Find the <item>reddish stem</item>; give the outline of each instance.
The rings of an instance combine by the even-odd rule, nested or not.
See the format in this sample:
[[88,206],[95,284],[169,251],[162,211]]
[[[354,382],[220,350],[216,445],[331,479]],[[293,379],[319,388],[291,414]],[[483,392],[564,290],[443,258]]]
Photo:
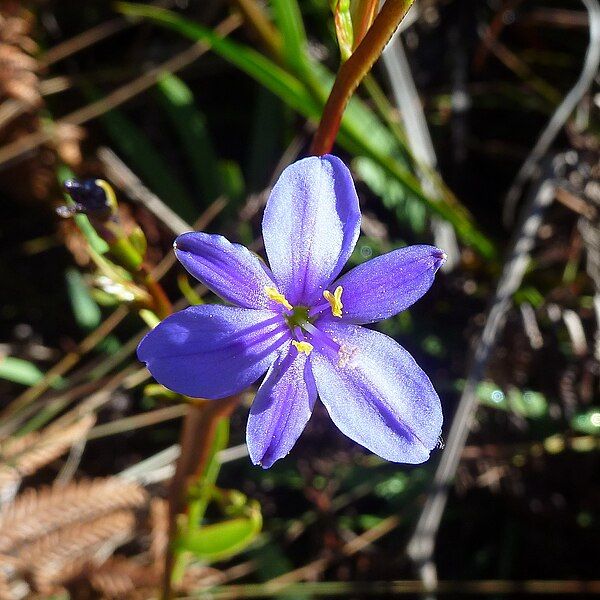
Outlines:
[[412,4],[414,0],[387,0],[365,36],[349,59],[341,66],[324,109],[319,126],[313,140],[310,153],[314,155],[322,155],[331,151],[340,126],[344,110],[353,93],[379,56],[387,43]]
[[358,46],[365,36],[371,25],[374,19],[379,2],[378,0],[363,0],[358,9],[356,21],[357,25],[354,32],[354,49]]
[[218,400],[199,400],[195,403],[190,403],[184,421],[180,439],[181,453],[176,465],[176,470],[169,489],[169,544],[166,551],[163,584],[163,598],[167,599],[171,597],[171,573],[174,562],[174,557],[172,545],[177,533],[177,516],[185,511],[186,505],[186,496],[190,483],[201,477],[206,467],[215,435],[218,421],[223,418],[229,417],[240,402],[240,396],[237,395]]

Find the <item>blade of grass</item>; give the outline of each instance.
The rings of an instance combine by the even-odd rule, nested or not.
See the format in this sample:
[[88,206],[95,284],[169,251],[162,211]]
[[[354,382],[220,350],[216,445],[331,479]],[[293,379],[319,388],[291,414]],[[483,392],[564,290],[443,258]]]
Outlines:
[[271,0],[276,25],[281,34],[283,42],[281,50],[285,64],[293,71],[297,74],[302,74],[308,66],[307,55],[306,57],[307,40],[301,13],[300,9],[296,0]]
[[[44,374],[35,364],[29,361],[10,356],[6,356],[0,359],[0,378],[16,383],[28,386],[34,385],[38,383],[44,378]],[[53,387],[59,387],[61,381],[56,379],[53,383]]]
[[101,120],[115,144],[127,159],[133,165],[150,188],[154,190],[174,211],[186,220],[192,220],[197,213],[196,207],[185,189],[178,180],[173,176],[168,167],[152,144],[136,125],[121,112],[117,110],[112,110],[101,116]]
[[298,112],[305,113],[316,119],[320,114],[320,107],[303,84],[295,77],[258,52],[239,43],[221,37],[210,29],[189,21],[170,11],[149,6],[122,2],[115,3],[116,9],[129,16],[144,16],[166,26],[191,39],[208,43],[214,51],[268,88]]
[[83,329],[88,331],[100,325],[102,315],[99,307],[90,294],[87,286],[80,272],[74,268],[69,268],[65,273],[65,277],[68,295],[74,315],[78,325]]
[[[211,30],[191,22],[170,11],[142,5],[119,2],[116,7],[127,15],[148,17],[192,39],[209,43],[214,51],[255,79],[293,108],[305,116],[314,120],[319,118],[322,106],[327,94],[325,87],[320,90],[318,100],[308,86],[259,53],[236,42],[219,37]],[[438,214],[453,225],[464,242],[473,247],[485,258],[495,257],[495,249],[491,241],[478,230],[467,210],[457,202],[448,205],[447,198],[436,201],[425,194],[417,178],[398,162],[397,158],[390,156],[389,149],[382,148],[380,142],[374,140],[373,129],[367,132],[362,120],[355,116],[357,110],[350,105],[343,118],[338,140],[346,149],[372,158],[406,186],[431,211]],[[393,141],[394,137],[387,131],[387,137]]]
[[222,186],[219,176],[219,169],[217,158],[207,126],[205,117],[195,105],[193,94],[186,84],[178,77],[170,73],[166,73],[158,82],[158,90],[165,110],[174,127],[183,147],[197,187],[206,203],[212,201],[222,193]]
[[277,154],[283,143],[283,134],[285,123],[285,117],[281,100],[264,87],[260,86],[257,91],[255,105],[252,118],[252,127],[246,162],[248,177],[248,188],[252,191],[263,188],[269,176],[269,165],[278,159]]

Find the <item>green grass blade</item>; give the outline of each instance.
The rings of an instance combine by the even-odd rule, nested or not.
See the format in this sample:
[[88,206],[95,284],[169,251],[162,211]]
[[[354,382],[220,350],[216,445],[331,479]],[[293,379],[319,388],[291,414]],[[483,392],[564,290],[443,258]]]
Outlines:
[[308,62],[306,54],[307,40],[301,13],[297,0],[271,0],[276,24],[281,33],[283,58],[286,65],[298,74],[302,74],[308,66]]
[[270,60],[254,50],[232,40],[221,37],[210,29],[189,21],[182,17],[165,9],[150,6],[128,3],[118,2],[115,7],[126,15],[150,18],[195,41],[202,41],[210,44],[214,51],[252,77],[282,99],[290,106],[301,113],[314,118],[319,118],[321,108],[304,84]]
[[[169,167],[149,140],[135,124],[120,111],[112,110],[99,117],[101,121],[118,149],[148,187],[153,191],[180,216],[186,220],[191,221],[197,217],[198,210],[185,188],[172,173]],[[92,98],[97,99],[99,94],[95,91],[88,89]]]
[[89,290],[80,272],[74,268],[69,268],[65,273],[65,277],[68,295],[76,322],[84,330],[89,331],[99,326],[102,316],[100,308],[90,294]]
[[[308,118],[318,119],[327,93],[324,86],[312,92],[307,85],[285,71],[257,52],[229,39],[222,38],[209,29],[193,23],[168,10],[142,5],[126,3],[117,3],[117,8],[127,15],[148,17],[192,39],[209,43],[216,52],[255,79],[293,108]],[[432,212],[439,215],[454,226],[460,238],[486,258],[493,258],[496,253],[493,244],[477,227],[468,211],[458,203],[449,204],[441,199],[437,200],[430,197],[424,192],[417,178],[378,142],[372,142],[376,137],[362,126],[359,118],[354,116],[351,107],[344,116],[338,138],[340,144],[351,151],[367,156],[379,163],[388,173],[399,180]],[[394,140],[393,136],[388,132],[389,138]],[[356,99],[351,105],[357,106]]]
[[195,183],[203,198],[207,202],[212,201],[222,193],[222,186],[219,175],[219,170],[217,158],[206,124],[206,119],[195,104],[193,94],[186,84],[178,77],[170,73],[165,73],[158,83],[158,89],[162,102],[168,116],[172,123],[184,149]]
[[[16,383],[28,386],[32,386],[38,383],[43,379],[44,375],[42,371],[32,362],[22,359],[10,356],[6,356],[0,359],[0,378]],[[56,378],[53,382],[51,387],[60,387],[63,382],[60,378]]]
[[286,121],[285,116],[284,105],[280,99],[264,87],[260,86],[257,91],[254,109],[251,119],[252,125],[246,160],[246,169],[248,181],[248,189],[254,191],[260,189],[264,186],[270,175],[270,165],[278,160],[278,154],[283,146]]

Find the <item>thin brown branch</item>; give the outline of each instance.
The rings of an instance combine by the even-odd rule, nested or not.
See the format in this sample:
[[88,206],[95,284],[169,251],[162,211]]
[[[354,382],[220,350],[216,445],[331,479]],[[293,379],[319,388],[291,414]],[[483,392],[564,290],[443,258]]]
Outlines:
[[[56,127],[62,124],[81,125],[102,115],[126,102],[155,85],[165,72],[177,72],[190,64],[208,51],[210,46],[205,43],[196,43],[180,53],[132,81],[115,90],[104,97],[81,108],[58,120],[51,126],[44,130],[36,131],[0,148],[0,166],[11,161],[24,157],[41,145],[52,139]],[[233,15],[222,21],[214,30],[220,35],[226,36],[239,26],[241,20],[239,16]]]
[[276,59],[281,59],[281,54],[282,40],[278,32],[269,19],[264,10],[256,0],[233,0],[233,2],[243,16],[244,20],[252,30],[262,45],[265,51],[272,57]]
[[115,328],[127,315],[128,311],[126,307],[120,306],[95,330],[86,337],[83,341],[79,343],[76,349],[66,355],[44,375],[43,379],[33,386],[29,388],[19,396],[3,411],[2,420],[14,415],[19,411],[35,400],[50,387],[55,380],[63,375],[69,370],[86,354],[91,350]]

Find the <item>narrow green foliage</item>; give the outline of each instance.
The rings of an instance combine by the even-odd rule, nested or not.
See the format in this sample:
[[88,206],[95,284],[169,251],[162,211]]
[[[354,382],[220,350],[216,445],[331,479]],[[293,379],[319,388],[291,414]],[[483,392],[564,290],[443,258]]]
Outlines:
[[203,114],[196,106],[192,92],[183,81],[173,74],[165,73],[158,84],[158,90],[167,114],[182,145],[196,185],[206,203],[212,201],[222,193],[222,187],[216,153],[206,125],[206,120]]
[[203,41],[211,45],[213,50],[279,96],[294,109],[302,113],[307,112],[315,119],[320,115],[320,106],[301,82],[295,77],[258,52],[241,44],[220,36],[210,29],[189,21],[167,10],[156,7],[130,3],[118,2],[115,7],[123,13],[132,16],[144,16],[152,19],[191,39],[198,41]]
[[342,61],[346,61],[351,56],[354,43],[354,36],[353,25],[350,8],[350,0],[330,0],[330,4],[334,17],[335,29]]
[[[323,68],[311,63],[307,82],[301,81],[259,53],[230,39],[222,38],[209,29],[193,23],[167,10],[148,6],[121,2],[117,4],[120,11],[131,16],[146,16],[194,40],[209,43],[214,51],[255,79],[293,108],[305,116],[315,120],[319,118],[330,88],[322,78]],[[473,247],[486,258],[493,258],[496,253],[493,244],[477,228],[468,212],[459,203],[449,204],[443,199],[430,198],[423,190],[417,178],[398,159],[399,149],[394,156],[378,142],[378,137],[356,113],[357,101],[353,98],[344,116],[338,139],[339,143],[349,151],[367,156],[379,163],[390,175],[396,178],[430,210],[450,222],[464,242]],[[374,114],[369,123],[378,121]],[[388,138],[395,139],[393,135],[386,131]]]
[[309,64],[306,53],[307,45],[307,39],[301,12],[297,0],[271,0],[274,13],[275,22],[281,34],[283,44],[282,45],[283,59],[285,63],[291,70],[297,74],[302,75]]
[[[40,382],[44,376],[43,372],[32,362],[22,359],[9,356],[6,356],[0,359],[0,378],[27,386],[33,386]],[[54,381],[52,387],[60,387],[61,383],[60,379]]]
[[255,104],[252,116],[252,126],[246,159],[248,178],[248,190],[255,191],[264,186],[269,176],[270,165],[275,161],[284,141],[285,119],[282,101],[261,85],[257,91]]
[[98,305],[92,297],[88,288],[80,272],[74,268],[70,268],[65,273],[65,277],[67,288],[67,292],[77,324],[83,329],[87,331],[91,330],[99,326],[102,316],[101,311]]
[[[104,114],[101,119],[118,150],[127,160],[143,181],[166,203],[185,220],[193,220],[197,215],[197,210],[188,193],[171,171],[158,152],[139,128],[120,111],[114,110]],[[94,98],[98,95],[94,93]]]
[[218,169],[223,188],[223,194],[228,198],[234,200],[238,200],[242,198],[246,191],[246,187],[243,174],[238,163],[234,161],[224,160],[219,160]]
[[479,384],[477,388],[477,395],[480,403],[486,406],[514,413],[527,418],[538,419],[545,417],[548,411],[548,402],[546,398],[542,393],[531,390],[522,390],[512,387],[506,392],[490,381],[484,381]]

